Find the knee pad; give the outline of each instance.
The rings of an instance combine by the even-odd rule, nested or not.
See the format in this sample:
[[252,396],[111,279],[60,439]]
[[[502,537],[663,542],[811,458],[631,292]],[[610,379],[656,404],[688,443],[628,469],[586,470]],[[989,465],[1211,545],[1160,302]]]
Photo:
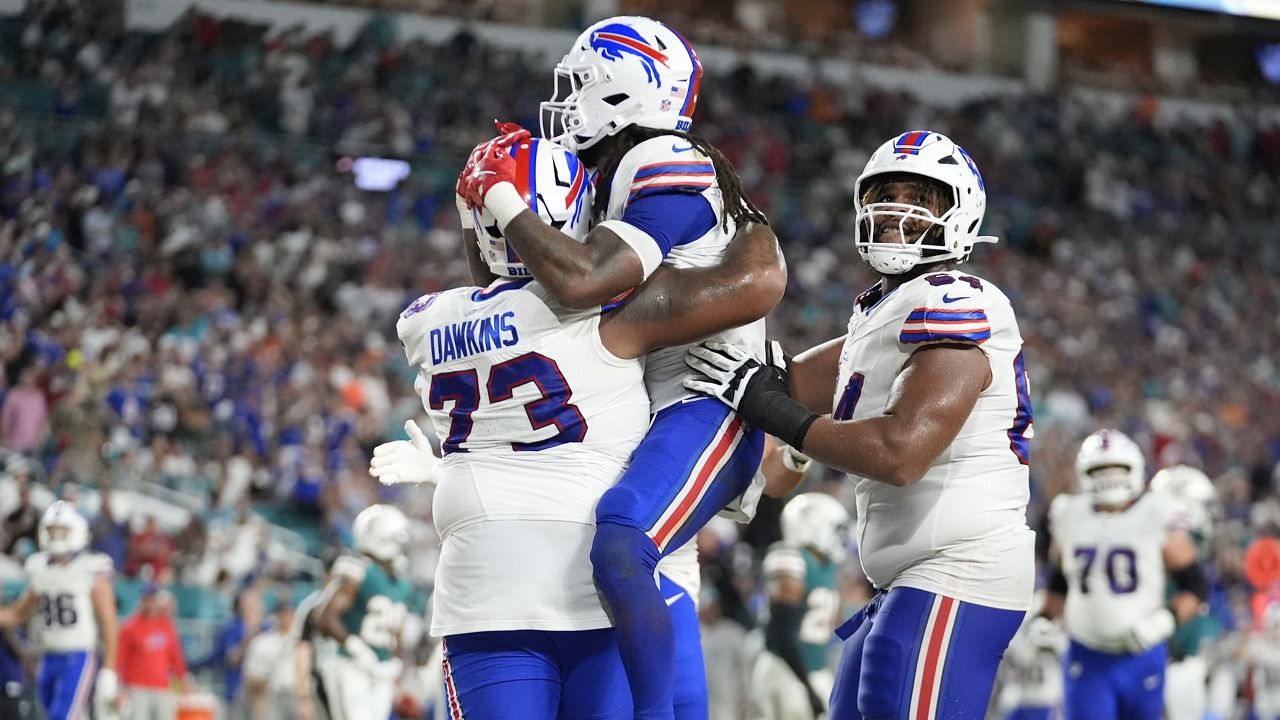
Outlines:
[[639,528],[605,521],[597,526],[590,554],[595,577],[607,594],[617,587],[617,583],[642,581],[655,587],[653,575],[660,557],[660,553],[650,537]]
[[873,630],[866,638],[864,643],[857,702],[858,710],[869,720],[876,718],[895,718],[903,716],[904,692],[911,682],[908,665],[911,658],[911,649],[902,640],[887,633],[877,633]]

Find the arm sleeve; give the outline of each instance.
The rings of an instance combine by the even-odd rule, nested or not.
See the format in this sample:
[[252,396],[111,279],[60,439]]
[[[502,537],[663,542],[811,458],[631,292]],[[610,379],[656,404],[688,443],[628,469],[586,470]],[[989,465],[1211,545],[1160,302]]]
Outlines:
[[814,692],[809,683],[808,673],[803,660],[799,644],[799,630],[804,611],[804,605],[776,602],[770,602],[770,617],[765,629],[765,648],[785,662],[797,678],[812,695]]
[[600,224],[616,234],[634,250],[641,259],[646,278],[653,273],[672,248],[698,239],[715,227],[717,218],[709,202],[701,193],[675,188],[638,196],[628,204],[622,219],[606,221]]

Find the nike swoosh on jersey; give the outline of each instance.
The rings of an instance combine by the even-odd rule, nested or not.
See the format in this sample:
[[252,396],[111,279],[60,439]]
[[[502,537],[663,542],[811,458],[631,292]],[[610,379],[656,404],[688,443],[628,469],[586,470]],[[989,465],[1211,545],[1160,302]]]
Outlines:
[[680,600],[685,595],[684,591],[674,596],[665,599],[666,605],[670,607]]
[[952,303],[961,300],[970,298],[971,296],[952,297],[945,293],[942,298],[944,303]]
[[672,153],[682,153],[687,151],[692,150],[692,145],[681,147],[677,145],[673,144],[672,149]]

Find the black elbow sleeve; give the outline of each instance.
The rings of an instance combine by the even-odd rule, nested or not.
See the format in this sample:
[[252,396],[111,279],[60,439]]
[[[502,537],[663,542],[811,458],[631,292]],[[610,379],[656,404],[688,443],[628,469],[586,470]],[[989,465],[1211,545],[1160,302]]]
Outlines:
[[1194,562],[1169,574],[1180,591],[1190,592],[1203,602],[1208,599],[1209,590],[1206,576],[1198,563]]
[[1049,578],[1047,588],[1052,593],[1065,596],[1069,590],[1068,581],[1060,566],[1054,564]]

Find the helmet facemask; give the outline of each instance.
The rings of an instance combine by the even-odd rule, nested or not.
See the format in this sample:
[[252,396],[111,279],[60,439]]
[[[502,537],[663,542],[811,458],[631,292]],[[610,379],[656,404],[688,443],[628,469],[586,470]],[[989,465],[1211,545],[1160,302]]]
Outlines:
[[[951,225],[956,219],[958,205],[954,188],[949,188],[937,180],[921,176],[892,174],[874,178],[858,201],[854,243],[860,254],[880,273],[890,275],[903,274],[919,264],[951,259],[965,260],[957,252],[959,243],[951,237]],[[908,183],[923,185],[922,204],[873,201],[891,183]],[[895,230],[899,239],[879,240],[880,235],[887,231],[891,235]],[[937,207],[936,211],[926,205]]]

